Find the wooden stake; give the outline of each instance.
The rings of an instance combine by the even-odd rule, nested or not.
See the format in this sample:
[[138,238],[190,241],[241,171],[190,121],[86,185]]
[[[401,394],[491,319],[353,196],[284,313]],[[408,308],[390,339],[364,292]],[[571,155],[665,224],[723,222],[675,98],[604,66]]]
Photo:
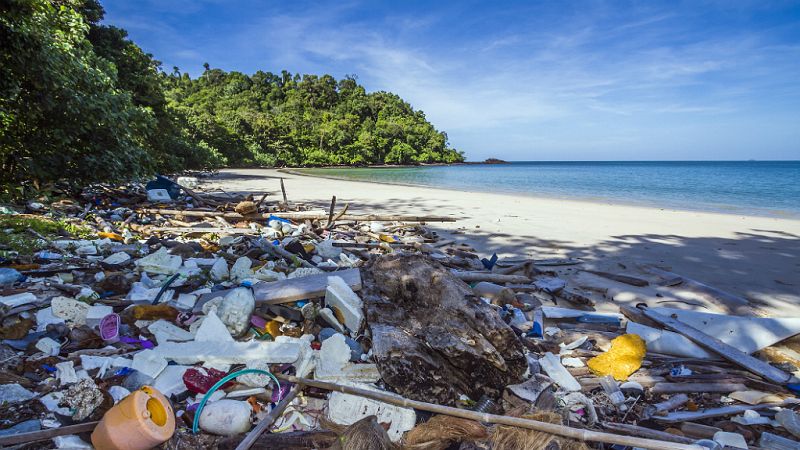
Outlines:
[[280,183],[282,194],[284,204],[287,209],[288,207],[288,200],[284,184],[284,179],[282,178],[280,178]]
[[328,220],[325,226],[326,229],[328,229],[333,225],[334,210],[336,203],[336,195],[332,196],[329,212],[328,219]]
[[393,405],[473,420],[480,422],[502,424],[539,431],[582,441],[597,442],[644,448],[654,450],[707,450],[702,445],[682,444],[657,440],[625,436],[574,428],[562,425],[521,418],[483,413],[408,399],[381,391],[372,391],[359,388],[280,374],[275,376],[290,382],[371,399]]

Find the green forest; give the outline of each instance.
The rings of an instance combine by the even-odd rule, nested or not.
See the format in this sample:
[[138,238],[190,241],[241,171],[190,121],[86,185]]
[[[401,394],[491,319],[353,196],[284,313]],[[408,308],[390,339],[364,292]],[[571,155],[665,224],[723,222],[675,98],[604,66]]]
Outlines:
[[390,92],[366,92],[355,76],[307,75],[258,71],[251,75],[212,68],[206,63],[204,73],[194,79],[175,66],[169,71],[129,39],[126,30],[100,23],[105,13],[97,0],[1,0],[0,5],[0,182],[5,194],[29,185],[36,188],[54,182],[76,184],[126,181],[163,173],[231,166],[294,166],[444,163],[462,162],[464,155],[449,146],[446,134],[429,123],[423,113]]

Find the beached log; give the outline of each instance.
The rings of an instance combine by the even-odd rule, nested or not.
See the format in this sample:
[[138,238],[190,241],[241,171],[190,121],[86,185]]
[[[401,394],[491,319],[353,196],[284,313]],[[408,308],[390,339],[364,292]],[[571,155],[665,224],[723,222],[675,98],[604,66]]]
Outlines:
[[421,400],[434,400],[438,403],[456,405],[460,395],[465,394],[471,398],[478,399],[485,394],[499,399],[505,386],[519,382],[527,367],[523,345],[512,329],[500,317],[496,310],[474,294],[471,288],[438,263],[422,255],[386,255],[375,259],[363,270],[364,284],[363,297],[373,343],[372,352],[385,385],[404,396]]
[[275,374],[279,378],[294,383],[371,399],[388,404],[457,417],[485,423],[501,424],[534,430],[587,442],[597,442],[644,448],[654,450],[706,450],[703,446],[695,444],[686,444],[600,432],[551,423],[516,417],[491,414],[408,399],[384,392],[364,389],[355,387],[281,374]]
[[624,275],[592,270],[585,270],[583,271],[591,274],[629,285],[640,287],[644,287],[649,285],[648,281],[642,279]]
[[[272,215],[291,220],[328,220],[328,212],[282,212],[275,214],[252,214],[244,215],[233,212],[187,210],[180,210],[153,208],[141,208],[136,211],[147,214],[180,215],[187,217],[215,217],[220,216],[232,220],[266,220]],[[352,221],[381,221],[390,222],[394,221],[401,222],[455,222],[458,218],[450,216],[422,215],[393,215],[371,214],[345,214],[335,220]]]
[[461,280],[467,282],[479,282],[502,283],[518,283],[522,284],[531,282],[531,279],[526,276],[518,275],[508,275],[490,272],[468,271],[453,271],[454,275]]

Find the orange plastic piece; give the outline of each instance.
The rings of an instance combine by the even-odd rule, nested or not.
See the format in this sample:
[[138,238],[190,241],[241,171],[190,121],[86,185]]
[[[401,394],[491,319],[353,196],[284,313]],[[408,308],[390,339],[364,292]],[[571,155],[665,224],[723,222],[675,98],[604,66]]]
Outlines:
[[97,233],[100,238],[107,238],[111,240],[120,242],[124,242],[124,237],[118,234],[109,232],[99,232]]
[[132,393],[109,410],[104,416],[94,430],[91,436],[92,445],[98,450],[146,450],[157,446],[170,439],[174,433],[176,426],[174,412],[170,403],[159,391],[149,386],[144,386],[139,390]]

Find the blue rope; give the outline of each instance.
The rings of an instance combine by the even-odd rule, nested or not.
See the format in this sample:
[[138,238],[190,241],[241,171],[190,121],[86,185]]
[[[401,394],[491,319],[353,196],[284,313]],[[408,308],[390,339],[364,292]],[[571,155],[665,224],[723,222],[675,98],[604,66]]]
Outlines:
[[241,375],[252,373],[256,373],[268,376],[274,380],[278,388],[279,399],[283,397],[283,393],[280,383],[276,377],[268,371],[259,369],[242,369],[244,370],[237,371],[226,376],[212,386],[207,392],[201,401],[195,414],[193,422],[192,431],[193,435],[198,433],[200,415],[205,405],[212,394],[229,381]]

